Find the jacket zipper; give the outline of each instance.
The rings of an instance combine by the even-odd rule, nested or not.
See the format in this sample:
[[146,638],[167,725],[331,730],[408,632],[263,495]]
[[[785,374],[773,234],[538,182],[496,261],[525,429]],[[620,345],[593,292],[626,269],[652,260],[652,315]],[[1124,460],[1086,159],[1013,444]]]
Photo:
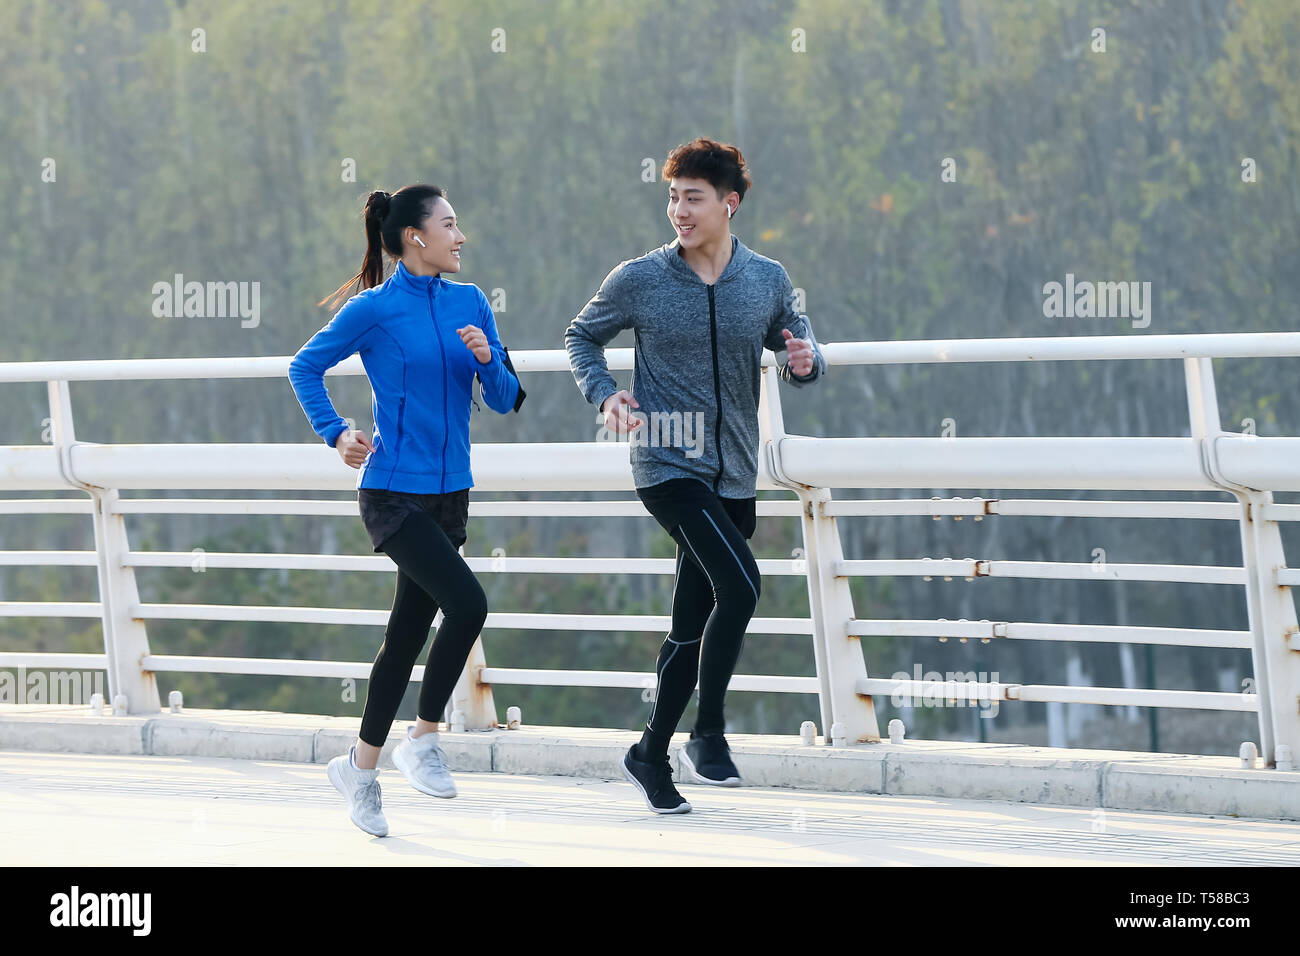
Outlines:
[[443,443],[439,493],[445,493],[446,457],[446,450],[448,438],[447,405],[447,364],[445,350],[437,326],[433,306],[433,283],[428,286],[428,300],[430,317],[435,337],[438,343],[443,364],[443,372],[442,376],[443,394],[444,444]]
[[405,368],[403,368],[403,375],[402,396],[399,403],[399,410],[397,422],[397,432],[396,449],[392,469],[389,476],[389,485],[391,486],[392,475],[397,472],[402,448],[401,443],[401,439],[406,395],[405,376]]
[[714,386],[715,392],[715,401],[717,410],[715,428],[715,449],[718,459],[718,473],[714,481],[713,490],[717,494],[723,471],[723,460],[720,439],[722,416],[722,409],[720,383],[717,355],[717,333],[714,290],[714,286],[709,284],[708,289]]

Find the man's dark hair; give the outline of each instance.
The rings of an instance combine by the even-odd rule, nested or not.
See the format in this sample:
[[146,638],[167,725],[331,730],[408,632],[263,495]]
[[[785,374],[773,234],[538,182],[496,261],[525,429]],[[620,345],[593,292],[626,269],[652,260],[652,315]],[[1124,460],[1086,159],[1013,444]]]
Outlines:
[[753,184],[740,150],[734,146],[703,137],[698,137],[690,142],[676,147],[670,152],[663,168],[662,176],[665,181],[674,178],[693,178],[704,179],[714,186],[720,199],[732,191],[737,192],[742,202],[748,188]]

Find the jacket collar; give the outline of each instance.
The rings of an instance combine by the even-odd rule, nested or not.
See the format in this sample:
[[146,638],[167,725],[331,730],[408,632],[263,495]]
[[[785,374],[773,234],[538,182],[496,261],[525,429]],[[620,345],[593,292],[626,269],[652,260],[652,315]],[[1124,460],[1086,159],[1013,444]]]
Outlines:
[[413,274],[405,267],[404,263],[399,260],[390,280],[399,288],[412,294],[426,297],[432,288],[432,294],[436,296],[445,282],[440,274],[432,276],[417,276]]
[[[700,283],[700,278],[679,254],[680,240],[676,238],[671,242],[659,248],[661,262],[669,272],[691,282]],[[732,248],[732,257],[717,281],[719,283],[730,280],[740,273],[754,254],[733,232],[731,236]]]

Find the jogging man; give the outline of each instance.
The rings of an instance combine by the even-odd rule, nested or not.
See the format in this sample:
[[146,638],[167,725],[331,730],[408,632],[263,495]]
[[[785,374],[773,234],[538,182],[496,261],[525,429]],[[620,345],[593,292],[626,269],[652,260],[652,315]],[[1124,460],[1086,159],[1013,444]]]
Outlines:
[[[658,655],[655,699],[641,740],[623,758],[623,771],[655,813],[683,813],[692,809],[673,786],[667,748],[698,679],[699,703],[695,727],[679,754],[686,778],[696,783],[736,787],[741,781],[725,740],[724,697],[761,593],[760,574],[747,542],[754,532],[761,358],[764,346],[776,352],[782,380],[798,387],[819,380],[827,367],[807,317],[796,313],[794,288],[782,264],[751,251],[730,232],[730,222],[752,182],[739,149],[702,137],[671,150],[662,173],[669,186],[668,216],[677,239],[637,259],[620,262],[566,330],[565,342],[575,379],[586,400],[601,410],[607,430],[627,435],[637,496],[677,544],[671,630]],[[636,338],[632,391],[621,390],[608,371],[603,348],[621,331],[631,327]]]

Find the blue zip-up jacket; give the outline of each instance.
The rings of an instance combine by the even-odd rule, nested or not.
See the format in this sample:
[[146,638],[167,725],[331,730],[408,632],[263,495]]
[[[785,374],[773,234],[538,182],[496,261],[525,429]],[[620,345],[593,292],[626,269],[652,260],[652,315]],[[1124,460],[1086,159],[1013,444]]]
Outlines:
[[[497,413],[517,412],[526,396],[498,334],[493,313],[485,294],[474,284],[412,275],[401,262],[385,282],[354,295],[291,359],[288,377],[313,430],[331,448],[348,425],[332,404],[323,380],[325,371],[358,351],[372,388],[373,448],[360,469],[356,487],[419,493],[445,493],[471,487],[469,419],[473,380],[478,376],[484,401]],[[481,364],[454,330],[471,324],[483,330],[491,349],[491,361]]]

